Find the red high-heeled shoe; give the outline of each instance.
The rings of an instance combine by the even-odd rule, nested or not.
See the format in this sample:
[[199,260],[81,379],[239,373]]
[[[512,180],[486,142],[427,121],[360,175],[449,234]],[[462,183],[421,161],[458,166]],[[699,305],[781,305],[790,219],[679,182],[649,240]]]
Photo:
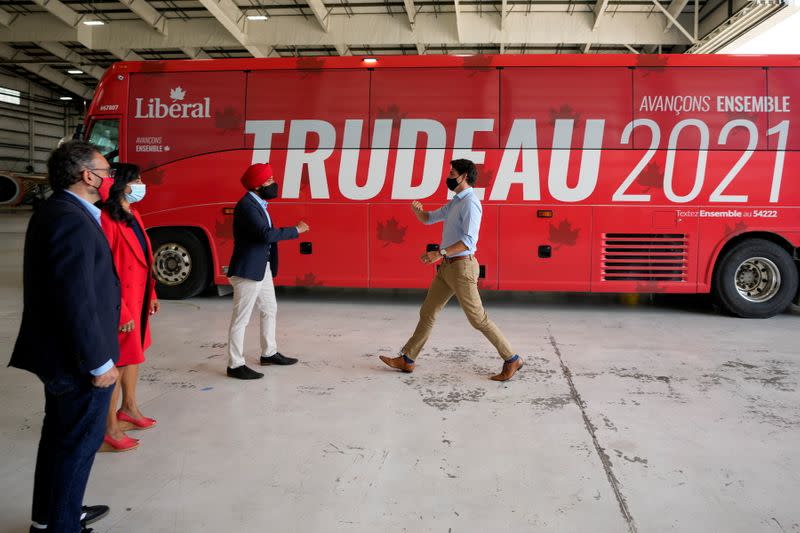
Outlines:
[[123,452],[133,450],[139,446],[139,440],[131,438],[126,435],[121,439],[112,439],[109,435],[105,435],[101,446],[99,450],[101,452]]
[[126,422],[131,426],[125,429],[128,430],[142,430],[151,428],[157,425],[157,421],[154,419],[146,417],[135,419],[121,410],[117,411],[117,419],[121,422]]

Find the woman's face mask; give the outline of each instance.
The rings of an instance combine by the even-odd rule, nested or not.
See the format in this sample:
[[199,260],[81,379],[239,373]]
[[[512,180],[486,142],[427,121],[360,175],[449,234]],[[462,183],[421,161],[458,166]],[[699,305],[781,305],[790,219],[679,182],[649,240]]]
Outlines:
[[145,197],[146,193],[146,185],[142,183],[130,183],[131,192],[125,194],[125,199],[130,203],[134,203],[140,201]]

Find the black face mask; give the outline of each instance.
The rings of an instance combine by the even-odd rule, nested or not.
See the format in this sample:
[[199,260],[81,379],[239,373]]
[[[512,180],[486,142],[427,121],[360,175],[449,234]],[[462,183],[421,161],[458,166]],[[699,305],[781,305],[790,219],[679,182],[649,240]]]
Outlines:
[[262,199],[269,200],[277,198],[278,194],[278,183],[273,183],[269,185],[262,187],[258,190],[258,194]]
[[456,178],[448,177],[446,181],[447,186],[450,191],[454,191],[459,185],[459,183]]

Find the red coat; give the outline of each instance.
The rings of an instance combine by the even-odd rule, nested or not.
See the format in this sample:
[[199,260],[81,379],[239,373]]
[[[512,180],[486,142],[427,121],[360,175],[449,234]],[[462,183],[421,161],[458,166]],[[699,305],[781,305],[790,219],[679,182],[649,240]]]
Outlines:
[[120,280],[121,298],[120,326],[132,320],[136,323],[134,330],[128,333],[119,333],[120,355],[118,366],[142,363],[145,359],[144,352],[151,344],[149,325],[149,312],[151,301],[155,300],[155,281],[152,274],[153,255],[151,245],[141,218],[137,211],[131,207],[131,212],[143,230],[147,244],[147,255],[143,254],[142,247],[133,229],[123,222],[114,221],[104,210],[101,215],[102,229],[108,239],[117,272]]

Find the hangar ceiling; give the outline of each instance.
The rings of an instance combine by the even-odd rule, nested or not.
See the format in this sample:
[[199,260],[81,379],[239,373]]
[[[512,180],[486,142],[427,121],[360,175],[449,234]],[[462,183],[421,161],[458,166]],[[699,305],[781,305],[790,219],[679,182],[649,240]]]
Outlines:
[[782,10],[798,11],[798,0],[401,0],[131,0],[109,1],[48,0],[18,1],[0,0],[0,68],[56,90],[88,99],[104,69],[117,60],[146,60],[335,55],[552,53],[585,54],[626,53],[713,53]]

